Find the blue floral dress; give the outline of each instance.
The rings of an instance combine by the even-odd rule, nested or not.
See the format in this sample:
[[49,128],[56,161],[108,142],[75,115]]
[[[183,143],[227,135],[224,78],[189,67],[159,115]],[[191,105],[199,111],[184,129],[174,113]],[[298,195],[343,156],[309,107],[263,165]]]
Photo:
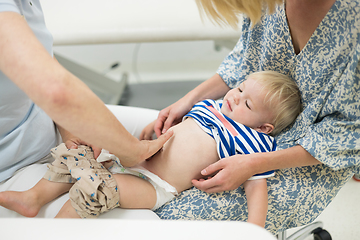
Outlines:
[[[273,233],[312,222],[332,200],[340,189],[354,174],[360,172],[360,7],[360,0],[338,0],[332,7],[299,54],[295,54],[286,18],[284,6],[279,6],[273,15],[264,15],[260,23],[251,28],[249,19],[244,18],[241,37],[235,48],[224,60],[217,72],[231,89],[237,86],[251,73],[261,70],[274,70],[291,76],[297,83],[301,92],[304,109],[293,125],[284,131],[277,137],[278,149],[285,149],[299,144],[323,164],[312,166],[275,170],[275,177],[268,178],[269,207],[266,228]],[[246,197],[242,186],[235,190],[213,194],[205,193],[195,188],[186,191],[156,212],[162,219],[170,219],[247,220],[247,210]]]

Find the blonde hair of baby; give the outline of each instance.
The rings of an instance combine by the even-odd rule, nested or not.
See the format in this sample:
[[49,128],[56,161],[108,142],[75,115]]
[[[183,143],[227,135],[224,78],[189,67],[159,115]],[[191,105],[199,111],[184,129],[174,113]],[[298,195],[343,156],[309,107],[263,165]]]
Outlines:
[[279,134],[280,132],[293,123],[302,110],[301,96],[297,84],[291,78],[284,74],[278,72],[272,71],[260,71],[249,75],[248,78],[250,77],[262,85],[264,90],[266,91],[265,100],[264,104],[267,104],[272,110],[274,114],[274,120],[270,123],[274,125],[274,129],[270,135],[275,136]]

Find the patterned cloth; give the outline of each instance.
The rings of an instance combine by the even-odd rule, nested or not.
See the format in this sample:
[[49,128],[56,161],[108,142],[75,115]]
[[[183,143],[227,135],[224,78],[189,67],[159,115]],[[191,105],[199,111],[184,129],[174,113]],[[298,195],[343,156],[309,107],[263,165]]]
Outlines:
[[67,149],[64,142],[55,148],[51,149],[51,153],[54,158],[54,162],[48,165],[49,169],[44,176],[45,179],[53,182],[74,183],[69,192],[69,195],[72,205],[81,218],[97,218],[100,214],[120,206],[119,203],[120,198],[116,181],[110,172],[100,163],[94,159],[94,154],[91,148],[80,144],[77,149]]
[[[273,137],[258,132],[248,127],[234,121],[221,113],[222,100],[218,101],[208,99],[196,104],[189,113],[184,116],[184,120],[188,117],[192,117],[200,127],[216,141],[217,145],[217,151],[220,159],[237,154],[247,154],[259,152],[267,152],[276,150],[276,143]],[[250,180],[274,176],[274,171],[269,171],[269,172],[257,174],[250,178]]]
[[[218,73],[231,88],[238,86],[251,73],[261,70],[274,70],[288,75],[295,80],[301,92],[304,110],[290,128],[285,130],[276,138],[279,150],[291,147],[299,144],[323,164],[311,166],[277,170],[274,177],[268,179],[269,209],[265,228],[273,233],[312,222],[332,200],[340,189],[356,172],[360,173],[360,107],[360,0],[337,0],[300,53],[296,55],[293,48],[289,29],[287,23],[284,6],[279,6],[274,14],[264,16],[260,23],[251,28],[249,19],[244,19],[241,38],[233,50],[220,66]],[[186,191],[156,212],[163,219],[202,219],[247,221],[247,209],[246,196],[241,186],[237,190],[212,194],[208,194],[194,188]]]

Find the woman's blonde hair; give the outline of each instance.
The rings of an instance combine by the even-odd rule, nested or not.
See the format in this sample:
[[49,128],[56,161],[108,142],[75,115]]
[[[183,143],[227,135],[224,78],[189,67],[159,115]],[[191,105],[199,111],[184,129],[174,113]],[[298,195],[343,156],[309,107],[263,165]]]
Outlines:
[[238,28],[238,16],[243,13],[249,17],[254,26],[260,19],[262,14],[263,9],[267,9],[270,14],[274,12],[277,4],[281,4],[285,0],[195,0],[198,7],[200,11],[201,16],[206,15],[212,20],[216,23],[220,25],[229,25],[234,28]]
[[302,110],[301,96],[298,87],[295,82],[291,78],[286,75],[273,71],[260,71],[262,72],[251,73],[248,77],[253,79],[262,85],[264,90],[266,91],[265,100],[265,104],[271,108],[269,109],[273,109],[274,116],[274,120],[271,122],[274,126],[274,130],[269,135],[276,136],[283,130],[295,121],[295,120]]

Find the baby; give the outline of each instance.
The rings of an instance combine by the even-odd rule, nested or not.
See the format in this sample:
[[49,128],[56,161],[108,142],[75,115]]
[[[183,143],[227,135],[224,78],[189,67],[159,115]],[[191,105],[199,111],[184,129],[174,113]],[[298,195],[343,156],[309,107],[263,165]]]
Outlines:
[[[273,151],[276,149],[275,136],[294,121],[301,110],[301,103],[299,90],[293,80],[282,74],[270,70],[251,74],[240,86],[229,91],[221,101],[205,100],[197,104],[193,108],[184,118],[182,122],[172,127],[173,135],[171,139],[165,143],[162,149],[149,159],[135,166],[121,166],[121,161],[111,154],[106,156],[114,159],[114,164],[105,164],[105,167],[94,159],[91,148],[82,145],[77,149],[66,149],[64,143],[52,151],[55,160],[45,177],[38,183],[41,188],[36,186],[28,191],[12,193],[12,197],[2,197],[10,192],[0,193],[0,205],[19,212],[17,206],[11,198],[26,199],[32,197],[52,199],[42,190],[43,186],[56,188],[64,184],[74,184],[70,190],[70,199],[59,212],[57,217],[80,217],[87,218],[97,216],[101,213],[116,207],[127,208],[142,208],[155,210],[173,198],[179,193],[192,187],[192,180],[204,178],[199,171],[222,158],[237,154],[249,154],[259,152]],[[267,211],[267,190],[266,177],[270,177],[275,173],[271,172],[255,175],[243,184],[248,202],[248,221],[263,227],[265,223]],[[148,133],[153,131],[154,121],[143,130]]]

